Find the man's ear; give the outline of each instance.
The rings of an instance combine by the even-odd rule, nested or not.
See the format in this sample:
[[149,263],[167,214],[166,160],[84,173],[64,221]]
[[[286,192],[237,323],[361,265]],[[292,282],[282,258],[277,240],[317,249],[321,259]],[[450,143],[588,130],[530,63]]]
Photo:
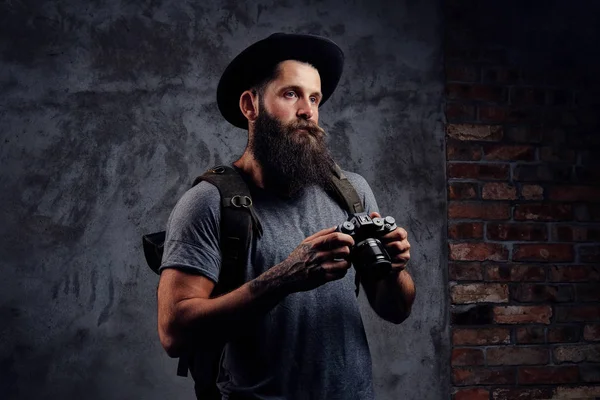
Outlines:
[[239,105],[243,115],[247,118],[249,122],[253,122],[257,118],[258,114],[258,97],[256,91],[246,90],[241,94],[240,99]]

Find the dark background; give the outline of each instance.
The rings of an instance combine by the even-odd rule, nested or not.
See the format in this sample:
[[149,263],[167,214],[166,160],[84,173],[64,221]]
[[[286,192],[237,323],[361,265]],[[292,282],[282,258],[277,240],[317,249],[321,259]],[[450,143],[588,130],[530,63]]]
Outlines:
[[440,399],[448,395],[450,378],[446,267],[446,179],[444,175],[442,6],[437,1],[206,1],[120,1],[88,2],[60,0],[56,1],[5,1],[0,4],[0,161],[2,166],[0,203],[2,276],[0,287],[0,391],[6,399],[138,399],[191,398],[192,381],[175,376],[176,363],[163,352],[156,333],[156,286],[159,278],[146,267],[141,248],[141,234],[163,229],[169,212],[194,177],[213,165],[234,161],[244,150],[246,133],[225,123],[215,105],[217,79],[230,60],[248,45],[277,31],[312,33],[333,38],[346,52],[346,68],[337,91],[321,111],[322,124],[330,134],[331,149],[343,167],[361,173],[371,184],[383,213],[395,216],[409,232],[413,244],[411,270],[420,291],[411,318],[399,327],[380,321],[360,298],[373,357],[376,388],[380,399]]
[[159,399],[192,397],[192,381],[175,377],[176,362],[165,355],[156,336],[156,276],[146,267],[141,250],[140,235],[163,228],[171,208],[196,175],[213,165],[233,161],[244,151],[246,133],[223,122],[215,103],[215,89],[222,70],[235,55],[250,44],[277,31],[321,34],[334,39],[346,52],[346,67],[337,91],[321,111],[321,123],[329,133],[331,150],[344,168],[358,172],[370,182],[383,213],[396,216],[409,233],[412,246],[410,269],[419,288],[412,316],[399,327],[380,321],[360,298],[372,354],[378,398],[478,400],[600,398],[600,100],[600,4],[594,1],[347,0],[238,2],[232,1],[108,1],[104,2],[48,1],[6,1],[0,4],[0,194],[2,278],[0,282],[0,394],[7,399]]

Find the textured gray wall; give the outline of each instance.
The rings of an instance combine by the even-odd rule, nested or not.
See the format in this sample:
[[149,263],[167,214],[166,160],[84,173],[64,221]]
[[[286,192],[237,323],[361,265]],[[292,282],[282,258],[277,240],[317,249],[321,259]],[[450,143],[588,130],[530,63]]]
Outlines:
[[234,160],[244,149],[246,133],[223,122],[215,104],[216,83],[227,62],[247,45],[276,31],[314,33],[331,37],[345,50],[348,62],[338,90],[322,110],[322,124],[330,132],[333,151],[342,166],[360,173],[371,183],[383,213],[396,216],[410,233],[413,259],[410,267],[419,289],[412,317],[399,327],[378,320],[361,299],[373,356],[376,387],[380,399],[439,399],[447,397],[449,352],[446,303],[445,190],[442,114],[441,14],[437,1],[373,1],[361,0],[222,2],[110,0],[103,2],[13,0],[0,3],[0,161],[2,166],[0,208],[2,277],[0,284],[0,393],[6,399],[153,399],[192,398],[192,382],[175,376],[176,363],[162,351],[156,333],[156,286],[158,279],[145,265],[140,246],[140,235],[162,228],[170,210],[195,175],[213,165]]

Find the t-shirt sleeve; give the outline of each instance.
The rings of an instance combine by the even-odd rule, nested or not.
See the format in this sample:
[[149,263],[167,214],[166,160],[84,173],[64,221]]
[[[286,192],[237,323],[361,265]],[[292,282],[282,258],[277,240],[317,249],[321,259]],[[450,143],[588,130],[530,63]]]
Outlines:
[[361,198],[363,202],[366,214],[370,214],[372,212],[379,212],[378,206],[376,200],[372,191],[369,185],[365,179],[360,175],[356,173],[351,172],[343,171],[349,181],[354,187]]
[[219,241],[220,211],[220,195],[218,189],[210,183],[203,181],[186,192],[179,200],[171,213],[167,223],[163,256],[160,271],[169,268],[174,268],[191,273],[204,275],[216,283],[219,275],[221,260]]

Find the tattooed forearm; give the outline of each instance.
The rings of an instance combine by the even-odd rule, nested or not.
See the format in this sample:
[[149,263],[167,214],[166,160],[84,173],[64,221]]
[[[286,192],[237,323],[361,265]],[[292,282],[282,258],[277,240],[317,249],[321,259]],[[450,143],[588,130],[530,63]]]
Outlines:
[[307,290],[314,287],[318,283],[322,281],[325,271],[318,259],[318,250],[309,244],[302,244],[293,251],[287,259],[273,267],[250,282],[250,288],[254,295],[258,295],[268,292],[274,291],[285,295],[297,291]]

